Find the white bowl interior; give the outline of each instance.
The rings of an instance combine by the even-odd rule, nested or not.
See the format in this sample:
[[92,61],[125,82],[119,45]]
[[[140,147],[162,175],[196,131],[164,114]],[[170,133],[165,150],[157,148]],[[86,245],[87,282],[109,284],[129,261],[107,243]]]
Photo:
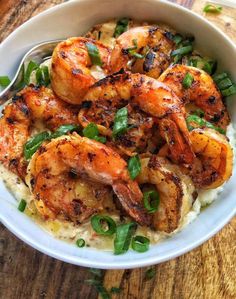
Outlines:
[[[236,49],[232,42],[204,19],[183,8],[164,1],[146,0],[129,1],[125,0],[114,1],[110,0],[83,0],[79,1],[71,1],[51,9],[33,18],[20,27],[0,45],[0,74],[13,77],[15,71],[23,54],[34,45],[43,41],[50,40],[83,34],[94,24],[116,17],[126,16],[137,19],[161,22],[171,25],[180,33],[194,35],[196,39],[196,47],[210,57],[217,59],[219,69],[228,71],[235,82],[236,80]],[[170,238],[152,247],[148,252],[141,254],[131,251],[124,255],[116,256],[109,252],[104,252],[89,248],[78,249],[77,247],[51,237],[48,233],[44,231],[25,215],[17,210],[17,202],[1,182],[0,185],[0,214],[1,220],[13,233],[33,247],[49,255],[70,263],[90,267],[107,268],[134,268],[159,263],[180,255],[194,248],[209,238],[225,225],[236,212],[236,198],[233,193],[233,187],[236,181],[235,172],[217,200],[200,214],[197,219],[181,232]],[[236,96],[228,100],[233,123],[236,122]]]

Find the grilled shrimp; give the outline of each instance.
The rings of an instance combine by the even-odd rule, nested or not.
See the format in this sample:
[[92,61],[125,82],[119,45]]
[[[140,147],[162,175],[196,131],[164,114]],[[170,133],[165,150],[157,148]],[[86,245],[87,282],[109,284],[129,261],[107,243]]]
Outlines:
[[188,176],[181,173],[177,166],[170,163],[167,159],[155,156],[150,157],[152,158],[141,158],[141,172],[137,178],[138,184],[150,184],[147,190],[154,187],[158,191],[160,198],[160,202],[158,210],[154,213],[153,224],[154,229],[168,233],[171,233],[181,226],[184,217],[191,209],[194,198],[194,186],[191,180]]
[[54,50],[52,57],[51,84],[54,91],[60,98],[69,103],[74,104],[79,104],[82,98],[87,91],[89,87],[95,83],[96,79],[93,75],[91,67],[92,67],[92,62],[86,45],[90,44],[94,47],[96,47],[99,53],[95,55],[100,56],[103,71],[107,73],[110,54],[110,49],[106,46],[99,42],[91,39],[80,37],[72,37],[58,44]]
[[[112,100],[102,100],[100,101],[83,103],[84,108],[81,109],[79,113],[79,120],[83,127],[85,127],[90,123],[95,123],[98,127],[101,134],[107,136],[108,139],[106,144],[110,147],[114,148],[120,155],[125,156],[131,156],[146,151],[146,149],[152,146],[153,147],[157,139],[155,135],[157,130],[154,118],[144,112],[140,110],[138,106],[131,105],[128,101],[122,100],[110,101]],[[116,112],[122,107],[126,107],[128,111],[129,118],[128,119],[128,125],[129,129],[123,134],[117,136],[114,142],[112,138],[112,128]]]
[[[158,119],[161,134],[168,143],[173,159],[180,162],[191,163],[194,156],[189,141],[189,133],[186,125],[184,111],[181,101],[166,85],[144,75],[138,74],[123,73],[107,77],[99,81],[92,86],[84,98],[84,101],[99,102],[103,100],[117,101],[122,99],[131,102],[144,112]],[[179,148],[181,148],[181,153],[179,152]]]
[[28,87],[24,89],[13,98],[11,103],[6,106],[3,112],[3,115],[0,120],[0,161],[8,168],[12,171],[18,173],[21,178],[25,178],[26,163],[23,157],[23,147],[29,137],[32,123],[37,120],[44,121],[47,127],[53,130],[63,124],[73,124],[78,123],[77,118],[77,110],[71,108],[66,104],[55,96],[51,90],[44,87],[39,88],[33,87]]
[[[216,125],[225,129],[229,122],[229,116],[226,108],[222,100],[222,97],[213,80],[210,75],[203,71],[194,67],[183,65],[175,65],[168,68],[158,79],[160,81],[164,83],[172,89],[178,97],[182,99],[185,103],[192,102],[204,111],[204,116],[207,120],[216,124]],[[191,74],[193,78],[193,82],[189,88],[185,89],[182,84],[184,78],[187,73]]]
[[216,131],[211,129],[206,128],[204,129],[196,129],[190,132],[190,138],[192,146],[197,158],[190,172],[190,174],[196,186],[200,188],[207,189],[217,188],[229,179],[232,174],[233,160],[233,152],[231,147],[226,137]]
[[83,221],[94,213],[99,209],[99,205],[96,201],[91,203],[87,201],[86,197],[82,198],[76,196],[75,186],[76,182],[76,178],[84,178],[105,185],[112,186],[114,192],[117,196],[124,210],[134,219],[141,224],[150,224],[150,218],[142,205],[142,193],[139,188],[138,184],[130,179],[126,163],[117,153],[108,147],[96,141],[75,134],[52,140],[46,145],[41,147],[35,154],[30,162],[28,170],[30,175],[31,189],[35,197],[36,201],[40,200],[43,205],[39,212],[44,213],[45,207],[50,210],[50,214],[46,213],[47,217],[55,217],[62,214],[73,221]]
[[[192,164],[187,166],[187,169],[182,167],[182,171],[188,173],[191,177],[194,183],[197,188],[206,189],[211,189],[216,188],[220,186],[229,179],[232,174],[233,158],[233,152],[231,147],[226,137],[213,129],[205,128],[203,129],[195,129],[190,132],[190,138],[193,150],[196,156]],[[168,151],[168,147],[166,144],[158,153],[159,156],[165,157],[169,155]]]
[[113,73],[118,71],[123,68],[130,70],[134,73],[142,73],[154,78],[158,78],[163,71],[169,66],[171,62],[171,58],[170,54],[174,47],[174,44],[172,40],[168,38],[168,34],[163,30],[155,26],[141,26],[139,27],[132,28],[122,34],[117,38],[116,43],[111,55],[111,70]]

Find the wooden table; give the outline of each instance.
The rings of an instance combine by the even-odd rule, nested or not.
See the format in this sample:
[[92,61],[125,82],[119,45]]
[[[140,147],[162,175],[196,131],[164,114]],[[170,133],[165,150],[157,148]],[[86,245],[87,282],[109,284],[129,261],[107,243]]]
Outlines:
[[[176,259],[155,266],[156,273],[153,279],[145,282],[144,277],[147,268],[131,270],[109,271],[103,271],[104,284],[108,289],[114,286],[122,287],[122,292],[118,295],[113,296],[113,298],[148,299],[165,299],[170,298],[177,299],[194,298],[218,299],[223,298],[236,299],[236,218],[235,218],[214,237],[203,245],[190,252]],[[64,263],[49,257],[31,248],[18,239],[1,225],[0,230],[0,299],[32,299],[45,298],[49,299],[60,298],[66,299],[81,298],[97,298],[97,293],[94,288],[84,283],[84,280],[91,277],[88,269]],[[0,42],[18,26],[33,16],[46,9],[64,1],[62,0],[0,0]],[[217,16],[207,15],[208,19],[216,24],[227,33],[236,40],[236,11],[225,7],[222,14]],[[171,0],[202,14],[202,9],[205,4],[205,0]]]

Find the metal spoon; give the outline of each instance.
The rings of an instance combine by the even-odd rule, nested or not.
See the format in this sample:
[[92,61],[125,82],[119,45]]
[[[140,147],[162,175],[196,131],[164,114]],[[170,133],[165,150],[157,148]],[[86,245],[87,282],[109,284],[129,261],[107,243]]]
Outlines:
[[49,41],[41,43],[37,45],[32,48],[26,53],[22,59],[15,75],[11,82],[4,90],[0,92],[0,105],[7,101],[10,98],[18,91],[17,86],[21,81],[24,74],[25,66],[31,61],[33,61],[39,64],[51,57],[53,51],[57,44],[64,40],[52,40],[54,41]]

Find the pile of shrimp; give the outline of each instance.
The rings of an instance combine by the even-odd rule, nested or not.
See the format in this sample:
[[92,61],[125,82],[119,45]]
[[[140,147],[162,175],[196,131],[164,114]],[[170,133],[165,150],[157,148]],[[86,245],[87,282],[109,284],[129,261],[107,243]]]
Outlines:
[[[206,120],[225,130],[230,121],[228,113],[219,90],[210,75],[199,69],[184,65],[172,63],[171,53],[175,48],[175,44],[164,29],[157,26],[146,25],[130,28],[115,39],[113,47],[95,39],[92,33],[84,37],[72,37],[58,44],[53,52],[51,66],[51,88],[30,85],[21,90],[4,109],[0,122],[0,160],[4,166],[16,174],[29,186],[38,212],[43,219],[65,219],[80,225],[87,221],[93,214],[108,212],[105,208],[104,199],[111,201],[114,208],[120,216],[129,217],[141,225],[160,232],[171,233],[180,227],[184,218],[191,209],[199,189],[211,189],[219,187],[229,179],[232,173],[233,153],[227,137],[211,128],[195,128],[190,132],[186,124],[189,104],[203,111]],[[23,152],[24,145],[31,136],[37,121],[41,121],[48,130],[54,131],[62,125],[69,124],[79,125],[83,129],[92,123],[97,126],[100,136],[106,137],[106,144],[88,138],[75,132],[43,143],[28,162],[24,157]],[[114,138],[112,130],[117,110],[127,107],[129,129]],[[160,194],[160,204],[158,210],[151,214],[145,208],[143,202],[143,192],[151,187]],[[99,80],[94,74],[94,66],[87,46],[88,42],[98,50],[101,62],[96,68],[103,73],[103,78]],[[131,178],[128,168],[129,159],[137,155],[140,159],[141,169],[135,180]],[[193,78],[193,84],[186,90],[181,83],[188,72]],[[87,190],[86,197],[78,192],[78,187],[85,183]],[[139,58],[131,57],[130,50],[135,44],[135,52],[140,54]],[[148,52],[143,55],[146,48]]]

